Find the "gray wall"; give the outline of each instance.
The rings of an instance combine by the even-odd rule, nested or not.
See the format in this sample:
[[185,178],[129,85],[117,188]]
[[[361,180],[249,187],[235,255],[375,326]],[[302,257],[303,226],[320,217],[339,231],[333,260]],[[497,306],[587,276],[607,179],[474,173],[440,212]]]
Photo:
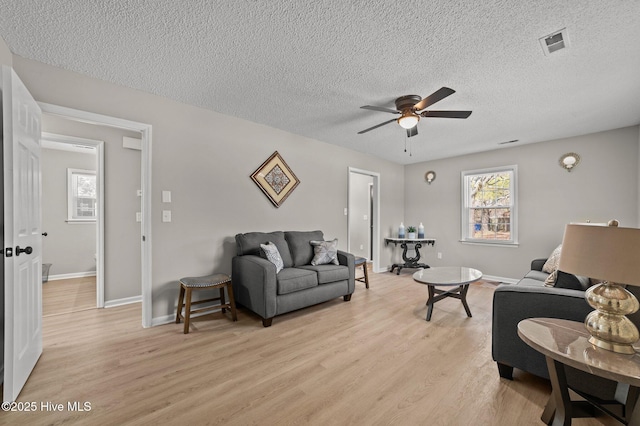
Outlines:
[[370,239],[370,193],[369,185],[373,183],[373,177],[357,173],[351,173],[349,185],[349,226],[350,252],[357,256],[363,257],[370,259],[370,253],[369,249]]
[[2,38],[1,36],[0,38],[0,65],[5,65],[12,66],[12,54],[8,46]]
[[[521,278],[529,268],[532,258],[547,257],[562,240],[565,224],[574,221],[604,222],[613,218],[619,219],[621,226],[637,227],[638,223],[639,205],[638,185],[639,153],[639,127],[635,126],[600,133],[508,148],[476,154],[410,165],[405,168],[405,223],[424,223],[427,235],[437,238],[435,249],[426,249],[427,262],[433,266],[462,265],[479,268],[487,275],[510,278]],[[518,206],[519,246],[515,248],[462,244],[460,240],[461,171],[507,165],[518,164]],[[581,156],[581,163],[570,173],[559,167],[558,160],[561,155],[573,151]],[[424,172],[434,169],[438,178],[429,186],[424,180]],[[441,260],[436,259],[437,251],[444,255]]]
[[[235,252],[234,234],[241,232],[256,231],[322,229],[327,239],[338,237],[340,249],[346,249],[347,233],[347,217],[342,213],[347,204],[348,167],[354,167],[380,173],[382,237],[389,236],[392,228],[403,219],[404,195],[400,189],[404,186],[404,172],[402,166],[346,149],[288,133],[283,131],[97,80],[44,64],[14,56],[14,67],[36,100],[151,124],[153,128],[152,180],[153,284],[153,317],[159,320],[168,319],[175,311],[179,277],[208,274],[214,271],[231,273],[231,259]],[[250,175],[277,149],[302,182],[280,208],[275,208],[250,179]],[[161,222],[161,211],[168,206],[172,209],[173,220],[170,224]],[[161,190],[172,190],[172,205],[161,203]],[[122,200],[109,197],[106,205],[119,206]],[[380,240],[379,246],[383,256],[389,257],[390,252]],[[120,265],[107,264],[107,277]],[[106,162],[119,165],[118,174],[125,168],[107,156]],[[107,250],[114,250],[113,243],[107,240]],[[114,232],[107,230],[108,237]]]
[[96,222],[86,223],[67,223],[67,168],[90,170],[96,171],[96,156],[92,153],[83,153],[66,151],[54,149],[41,149],[42,196],[42,230],[48,234],[43,240],[43,263],[51,263],[50,275],[95,273],[96,267],[95,257],[96,249]]
[[[577,220],[601,221],[615,216],[625,226],[636,226],[639,216],[638,127],[418,164],[405,167],[380,159],[261,125],[90,78],[64,70],[14,56],[13,66],[37,100],[150,124],[153,128],[152,182],[153,280],[153,317],[158,320],[168,319],[174,313],[177,295],[177,281],[181,276],[207,274],[215,271],[229,274],[235,249],[233,236],[240,232],[254,231],[322,229],[327,239],[338,238],[341,249],[346,249],[348,218],[342,213],[347,204],[348,166],[380,173],[381,207],[381,266],[393,263],[394,249],[384,245],[383,237],[396,235],[398,223],[425,223],[426,233],[439,239],[435,247],[425,249],[427,263],[475,265],[489,275],[518,278],[526,271],[531,258],[547,255],[560,242],[565,222]],[[460,171],[505,164],[519,164],[520,226],[520,245],[517,249],[460,245]],[[250,179],[250,174],[277,149],[302,182],[280,208],[275,208]],[[112,258],[121,253],[120,262],[106,262],[106,278],[116,276],[119,268],[140,262],[122,254],[128,248],[115,242],[120,232],[107,223],[106,249]],[[128,161],[107,152],[106,163],[117,168],[107,176],[127,181],[130,172],[139,174],[139,160],[136,170]],[[569,174],[557,165],[558,157],[567,151],[577,151],[583,158],[577,170]],[[132,204],[128,194],[109,195],[105,206],[119,210]],[[424,183],[424,171],[436,170],[437,179],[431,186]],[[161,222],[161,211],[169,207],[174,215],[171,223]],[[161,203],[161,190],[172,190],[172,205]],[[123,277],[127,284],[139,288],[139,276],[134,283]],[[443,260],[434,259],[437,251],[443,252]],[[80,134],[97,140],[106,138]],[[71,133],[46,129],[56,133]]]
[[[140,210],[140,199],[136,192],[140,187],[141,176],[140,171],[141,151],[122,148],[122,136],[139,137],[137,133],[106,127],[76,122],[49,115],[43,115],[42,131],[53,133],[104,141],[105,213],[105,282],[105,302],[141,295],[141,256],[140,223],[136,222],[136,212]],[[52,273],[59,273],[54,262]],[[85,225],[69,225],[77,228]]]

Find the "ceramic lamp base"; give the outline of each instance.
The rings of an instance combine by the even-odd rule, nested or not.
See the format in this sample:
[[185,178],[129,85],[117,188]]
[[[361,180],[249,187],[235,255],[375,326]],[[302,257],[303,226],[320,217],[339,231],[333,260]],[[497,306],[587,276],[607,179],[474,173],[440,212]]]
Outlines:
[[636,312],[640,306],[635,296],[619,285],[605,281],[588,289],[585,293],[585,300],[596,310],[590,313],[585,320],[585,325],[591,336],[589,342],[598,347],[618,353],[629,354],[635,354],[632,344],[639,340],[639,333],[637,328],[625,315]]

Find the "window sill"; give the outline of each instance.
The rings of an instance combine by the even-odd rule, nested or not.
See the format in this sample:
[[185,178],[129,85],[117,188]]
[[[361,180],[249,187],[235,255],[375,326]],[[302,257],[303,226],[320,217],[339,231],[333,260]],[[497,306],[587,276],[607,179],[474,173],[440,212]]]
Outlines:
[[479,241],[459,240],[462,244],[471,245],[484,246],[499,247],[514,248],[518,248],[520,243],[516,242],[499,242]]
[[69,224],[95,224],[96,222],[96,220],[94,219],[86,220],[70,219],[72,220],[68,220],[64,221],[67,222]]

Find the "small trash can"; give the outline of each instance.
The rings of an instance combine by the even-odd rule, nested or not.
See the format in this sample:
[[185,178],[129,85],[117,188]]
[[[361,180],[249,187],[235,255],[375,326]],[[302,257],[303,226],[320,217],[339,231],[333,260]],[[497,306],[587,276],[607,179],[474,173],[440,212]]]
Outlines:
[[53,264],[47,263],[43,263],[42,266],[42,282],[45,283],[48,281],[49,271],[52,265]]

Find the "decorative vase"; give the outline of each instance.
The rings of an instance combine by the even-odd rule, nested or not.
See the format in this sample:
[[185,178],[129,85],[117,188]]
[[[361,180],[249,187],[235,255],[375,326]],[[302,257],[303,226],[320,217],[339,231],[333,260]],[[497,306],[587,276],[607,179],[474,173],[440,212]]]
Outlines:
[[405,228],[402,222],[401,222],[398,233],[398,238],[405,238]]
[[421,222],[418,228],[418,238],[424,238],[425,236],[424,231],[424,227],[422,223]]

